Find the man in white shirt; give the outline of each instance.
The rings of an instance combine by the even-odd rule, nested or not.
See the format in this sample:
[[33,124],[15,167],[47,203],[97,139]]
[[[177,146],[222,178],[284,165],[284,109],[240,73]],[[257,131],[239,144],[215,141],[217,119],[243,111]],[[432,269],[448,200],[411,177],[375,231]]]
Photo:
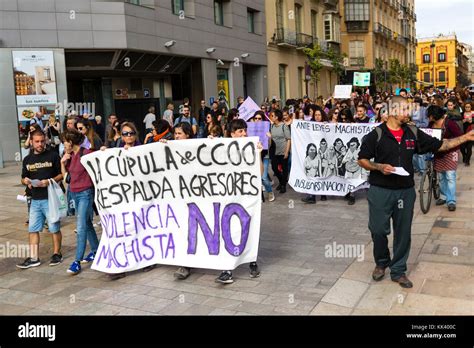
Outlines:
[[153,128],[153,122],[156,121],[155,109],[153,106],[149,108],[149,112],[145,117],[143,121],[144,125],[145,123],[146,133],[147,133],[151,132]]

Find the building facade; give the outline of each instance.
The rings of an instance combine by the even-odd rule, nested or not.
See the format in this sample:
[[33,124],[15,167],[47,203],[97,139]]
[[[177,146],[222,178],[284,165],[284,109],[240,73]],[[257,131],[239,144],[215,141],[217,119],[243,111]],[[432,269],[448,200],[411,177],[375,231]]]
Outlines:
[[319,74],[320,79],[316,86],[310,79],[311,73],[306,63],[307,59],[302,49],[318,44],[324,50],[333,49],[340,52],[340,19],[337,0],[324,1],[312,0],[265,0],[267,49],[268,91],[269,97],[284,100],[292,98],[300,98],[305,95],[315,98],[320,95],[326,97],[332,94],[334,87],[337,83],[337,76],[331,72],[331,64],[329,60],[322,59],[323,68]]
[[461,73],[468,77],[469,72],[467,50],[457,40],[456,35],[449,35],[445,36],[441,35],[437,37],[419,39],[417,47],[417,64],[419,69],[417,78],[425,85],[429,84],[441,89],[453,89],[458,85],[458,81]]
[[354,71],[369,71],[375,68],[376,59],[381,59],[384,64],[384,68],[388,69],[390,59],[398,59],[401,64],[408,66],[415,64],[416,44],[416,33],[415,29],[416,17],[414,10],[414,0],[341,0],[339,4],[342,17],[341,26],[341,50],[348,55],[347,70],[350,76]]
[[219,100],[234,108],[238,96],[251,96],[259,103],[267,94],[265,6],[263,1],[239,0],[43,0],[1,0],[0,5],[0,108],[0,146],[5,160],[18,160],[19,141],[18,126],[20,107],[18,93],[34,93],[23,88],[32,77],[13,69],[15,65],[12,52],[25,51],[52,53],[57,103],[91,103],[96,114],[107,115],[114,112],[120,117],[134,120],[139,127],[143,127],[142,120],[151,104],[162,112],[170,101],[178,105],[188,96],[195,111],[203,98],[207,102]]
[[463,86],[473,84],[473,49],[471,45],[464,43],[459,43],[461,53],[462,53],[461,59],[459,64],[460,68],[459,74],[465,74],[463,78],[459,81]]
[[469,77],[472,85],[473,83],[474,85],[474,51],[471,45],[471,50],[469,53],[468,59],[469,69]]

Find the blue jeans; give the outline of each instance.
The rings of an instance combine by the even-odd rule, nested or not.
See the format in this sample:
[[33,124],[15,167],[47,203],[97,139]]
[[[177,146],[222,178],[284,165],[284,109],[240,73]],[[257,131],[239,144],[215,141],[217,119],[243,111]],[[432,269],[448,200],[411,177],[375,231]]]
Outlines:
[[75,261],[80,261],[83,259],[86,247],[87,240],[89,240],[90,247],[92,252],[96,252],[98,248],[99,242],[93,224],[93,189],[92,188],[79,192],[71,192],[71,196],[74,201],[76,209],[77,236],[76,257]]
[[290,150],[288,157],[288,179],[291,171],[292,158],[292,154]]
[[269,179],[268,178],[268,166],[269,168],[270,159],[268,158],[264,158],[263,161],[264,171],[262,177],[262,181],[266,191],[268,193],[272,192],[272,185]]
[[422,173],[426,170],[425,157],[424,155],[414,154],[413,159],[413,164],[415,171],[418,171]]
[[[49,208],[48,199],[36,200],[32,198],[29,214],[29,224],[28,231],[31,233],[41,232],[43,230],[45,221],[48,219],[49,212]],[[48,231],[51,233],[56,233],[60,231],[60,222],[50,223],[48,220]]]
[[69,216],[74,216],[75,214],[75,209],[74,202],[71,197],[71,193],[68,186],[66,189],[66,198],[68,203],[68,207],[67,214]]
[[454,169],[449,171],[445,171],[439,172],[440,188],[441,194],[441,198],[446,200],[447,204],[456,204],[456,172]]
[[198,131],[197,138],[205,138],[205,127],[206,126],[202,125],[200,127],[199,125]]

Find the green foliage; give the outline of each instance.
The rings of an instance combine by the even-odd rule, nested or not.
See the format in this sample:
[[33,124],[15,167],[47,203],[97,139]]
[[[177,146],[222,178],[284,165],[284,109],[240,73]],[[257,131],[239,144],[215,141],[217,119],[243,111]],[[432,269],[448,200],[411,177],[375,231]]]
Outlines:
[[331,48],[327,52],[327,57],[330,61],[332,66],[331,71],[335,73],[337,77],[338,81],[337,82],[338,84],[340,78],[343,74],[345,70],[343,64],[344,57],[346,56],[345,54],[341,54]]
[[378,58],[375,61],[375,66],[373,72],[375,80],[375,83],[377,91],[381,91],[384,90],[385,84],[386,72],[384,68],[384,62],[382,59]]
[[320,59],[324,56],[324,53],[319,45],[315,45],[311,48],[307,48],[303,49],[303,51],[307,57],[309,66],[311,70],[311,78],[314,83],[315,87],[315,95],[317,95],[317,83],[320,79],[320,71],[322,70],[323,66]]

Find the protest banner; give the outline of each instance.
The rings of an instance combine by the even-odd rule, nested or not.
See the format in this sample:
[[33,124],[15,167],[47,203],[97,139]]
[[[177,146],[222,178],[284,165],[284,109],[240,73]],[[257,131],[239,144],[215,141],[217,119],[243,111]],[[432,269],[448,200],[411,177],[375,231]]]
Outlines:
[[254,102],[252,98],[248,97],[247,97],[240,107],[238,108],[239,112],[239,118],[244,120],[246,121],[253,117],[255,112],[260,110],[260,107]]
[[439,139],[437,140],[442,140],[442,131],[441,129],[423,128],[419,128],[420,130],[429,135],[433,137]]
[[298,192],[310,194],[343,196],[350,192],[367,187],[366,183],[369,173],[357,164],[358,155],[363,137],[376,127],[379,123],[361,124],[354,124],[309,122],[301,120],[293,120],[291,136],[292,148],[292,163],[289,183],[292,188]]
[[334,96],[332,96],[336,99],[349,99],[351,96],[352,89],[352,85],[335,85],[334,92]]
[[370,86],[370,72],[366,73],[356,72],[354,72],[353,83],[354,86]]
[[259,140],[262,144],[264,150],[268,150],[268,142],[269,138],[268,138],[267,134],[270,130],[270,122],[266,121],[261,121],[263,122],[247,122],[247,133],[248,137],[255,136],[259,137]]
[[257,148],[258,137],[233,139],[197,139],[148,144],[127,149],[116,148],[99,151],[83,156],[81,161],[94,183],[95,199],[103,228],[101,240],[92,268],[101,272],[116,273],[135,270],[155,264],[163,264],[223,270],[231,270],[241,264],[256,261],[260,230],[261,194],[260,154]]

